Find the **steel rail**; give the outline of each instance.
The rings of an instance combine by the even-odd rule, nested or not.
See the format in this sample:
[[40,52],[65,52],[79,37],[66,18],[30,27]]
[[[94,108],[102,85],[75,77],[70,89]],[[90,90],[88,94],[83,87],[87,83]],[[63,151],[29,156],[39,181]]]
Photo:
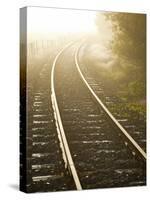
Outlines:
[[66,166],[67,167],[68,167],[70,172],[71,172],[75,185],[77,190],[82,190],[82,187],[73,161],[69,147],[65,133],[63,126],[61,117],[60,113],[56,96],[54,82],[54,76],[56,64],[59,58],[64,51],[74,43],[75,42],[71,42],[60,51],[56,56],[53,62],[51,73],[51,96],[52,104],[54,112],[55,121],[57,129],[58,135],[60,142],[60,146],[62,150],[63,156]]
[[108,109],[103,103],[100,99],[95,93],[94,91],[88,83],[83,75],[83,73],[81,71],[80,67],[78,63],[78,59],[79,51],[83,43],[81,43],[81,44],[77,49],[75,55],[75,63],[78,71],[81,77],[81,78],[89,90],[90,92],[96,100],[98,104],[102,107],[105,112],[115,124],[124,135],[126,138],[135,149],[137,150],[144,160],[146,160],[146,154],[145,152],[139,145],[131,136],[123,127],[112,114]]

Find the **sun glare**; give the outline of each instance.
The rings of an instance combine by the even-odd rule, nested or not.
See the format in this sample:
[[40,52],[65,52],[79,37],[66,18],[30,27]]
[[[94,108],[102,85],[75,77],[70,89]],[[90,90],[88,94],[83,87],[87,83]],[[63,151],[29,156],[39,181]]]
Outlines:
[[112,38],[112,32],[111,27],[108,21],[106,21],[104,15],[103,17],[103,12],[99,13],[99,22],[101,25],[101,30],[98,30],[96,24],[96,19],[97,11],[78,10],[68,9],[60,9],[37,7],[28,7],[27,24],[28,36],[28,41],[30,41],[38,39],[46,39],[50,37],[54,37],[58,34],[79,33],[94,33],[94,34],[98,31],[99,39],[100,37],[101,41],[106,41]]
[[95,21],[96,12],[92,11],[75,10],[63,9],[40,8],[34,7],[29,7],[28,10],[28,31],[31,33],[53,32],[91,32],[96,30]]

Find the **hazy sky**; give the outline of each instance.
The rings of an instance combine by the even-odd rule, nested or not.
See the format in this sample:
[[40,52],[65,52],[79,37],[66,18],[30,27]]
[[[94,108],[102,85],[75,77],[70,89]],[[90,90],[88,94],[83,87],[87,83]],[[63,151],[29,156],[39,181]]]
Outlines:
[[[51,34],[49,33],[57,33],[55,32],[62,33],[72,33],[81,32],[96,32],[97,28],[95,24],[96,11],[73,10],[65,9],[54,9],[50,8],[34,7],[28,7],[28,12],[27,10],[28,16],[28,26],[27,28],[29,36],[28,39],[30,40],[34,40],[35,38],[42,37],[48,37],[46,36]],[[110,37],[111,35],[111,30],[109,25],[108,22],[107,24],[102,14],[100,20],[99,18],[102,28],[100,35],[103,37]]]

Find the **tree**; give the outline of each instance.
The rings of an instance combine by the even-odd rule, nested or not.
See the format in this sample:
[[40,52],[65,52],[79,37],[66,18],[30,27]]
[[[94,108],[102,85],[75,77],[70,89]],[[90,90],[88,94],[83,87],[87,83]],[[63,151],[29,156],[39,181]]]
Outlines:
[[[123,69],[125,74],[127,83],[130,87],[131,91],[133,85],[133,91],[135,91],[135,84],[129,84],[133,81],[136,82],[136,87],[139,86],[138,80],[142,85],[143,83],[143,86],[140,85],[140,88],[145,88],[146,66],[146,15],[144,14],[119,13],[113,13],[109,12],[104,14],[107,20],[111,22],[114,35],[110,45],[114,54],[117,55],[123,64],[122,69],[120,68],[121,71]],[[97,16],[96,23],[99,30],[100,32],[101,30],[99,17],[101,16],[98,14]],[[136,93],[140,96],[140,92]]]
[[[124,58],[129,59],[134,63],[139,65],[141,64],[144,66],[146,62],[146,15],[144,14],[140,14],[120,13],[105,13],[106,19],[111,20],[114,33],[114,38],[112,42],[112,49],[115,53]],[[98,17],[100,16],[97,16],[97,24],[99,28]]]

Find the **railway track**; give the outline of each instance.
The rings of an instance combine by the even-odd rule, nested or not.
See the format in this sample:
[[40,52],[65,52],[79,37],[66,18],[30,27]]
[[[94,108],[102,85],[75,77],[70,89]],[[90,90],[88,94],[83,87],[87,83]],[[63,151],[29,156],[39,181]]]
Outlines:
[[[82,72],[78,63],[78,57],[79,51],[81,47],[81,45],[77,50],[75,56],[75,60],[76,66],[81,77],[83,81],[96,101],[101,107],[108,116],[111,121],[115,124],[117,129],[118,128],[125,137],[126,144],[127,144],[131,145],[134,150],[139,154],[139,156],[145,160],[146,160],[146,154],[145,152],[131,136],[119,122],[108,109],[105,104],[104,104],[96,93],[95,88],[95,86],[97,90],[98,85],[94,82],[92,81],[91,83],[91,76],[90,79],[90,83],[87,81]],[[136,152],[132,151],[133,154]],[[99,88],[100,90],[101,92],[101,88]],[[89,77],[88,78],[89,80]]]
[[144,151],[146,152],[146,120],[144,116],[138,112],[133,110],[134,109],[130,110],[128,107],[128,104],[131,103],[126,100],[123,100],[115,95],[115,86],[112,92],[111,90],[109,85],[100,74],[101,73],[97,74],[97,70],[99,70],[97,66],[92,67],[90,63],[84,63],[84,55],[86,56],[84,52],[88,49],[88,43],[85,43],[80,47],[80,51],[79,55],[78,60],[80,67],[80,69],[88,84],[97,96],[102,102],[109,110],[126,131],[130,134],[143,150]]
[[28,131],[27,140],[27,159],[28,163],[27,170],[27,176],[28,178],[27,191],[30,192],[57,191],[62,190],[70,190],[75,189],[75,186],[71,176],[70,175],[69,171],[65,168],[65,164],[62,155],[62,151],[61,151],[59,139],[57,133],[57,129],[55,125],[52,105],[50,91],[50,70],[51,70],[47,62],[39,69],[41,69],[38,74],[36,82],[31,84],[29,80],[28,83],[28,120],[27,127]]
[[28,146],[27,153],[28,164],[27,171],[28,183],[27,187],[29,192],[72,190],[78,190],[96,188],[146,185],[146,155],[144,151],[132,137],[124,129],[115,119],[99,98],[91,87],[93,81],[89,84],[90,77],[87,82],[78,63],[78,54],[80,50],[80,44],[77,42],[68,45],[58,53],[53,62],[52,70],[46,62],[40,71],[34,86],[29,84],[28,91],[28,120],[27,131],[28,129],[27,142]]
[[100,188],[105,187],[116,187],[138,185],[146,185],[146,153],[116,119],[101,101],[83,75],[78,64],[78,54],[80,47],[76,50],[78,44],[74,44],[68,46],[57,55],[53,64],[51,80],[52,99],[55,116],[56,125],[59,137],[65,163],[71,174],[75,183],[76,189]]

